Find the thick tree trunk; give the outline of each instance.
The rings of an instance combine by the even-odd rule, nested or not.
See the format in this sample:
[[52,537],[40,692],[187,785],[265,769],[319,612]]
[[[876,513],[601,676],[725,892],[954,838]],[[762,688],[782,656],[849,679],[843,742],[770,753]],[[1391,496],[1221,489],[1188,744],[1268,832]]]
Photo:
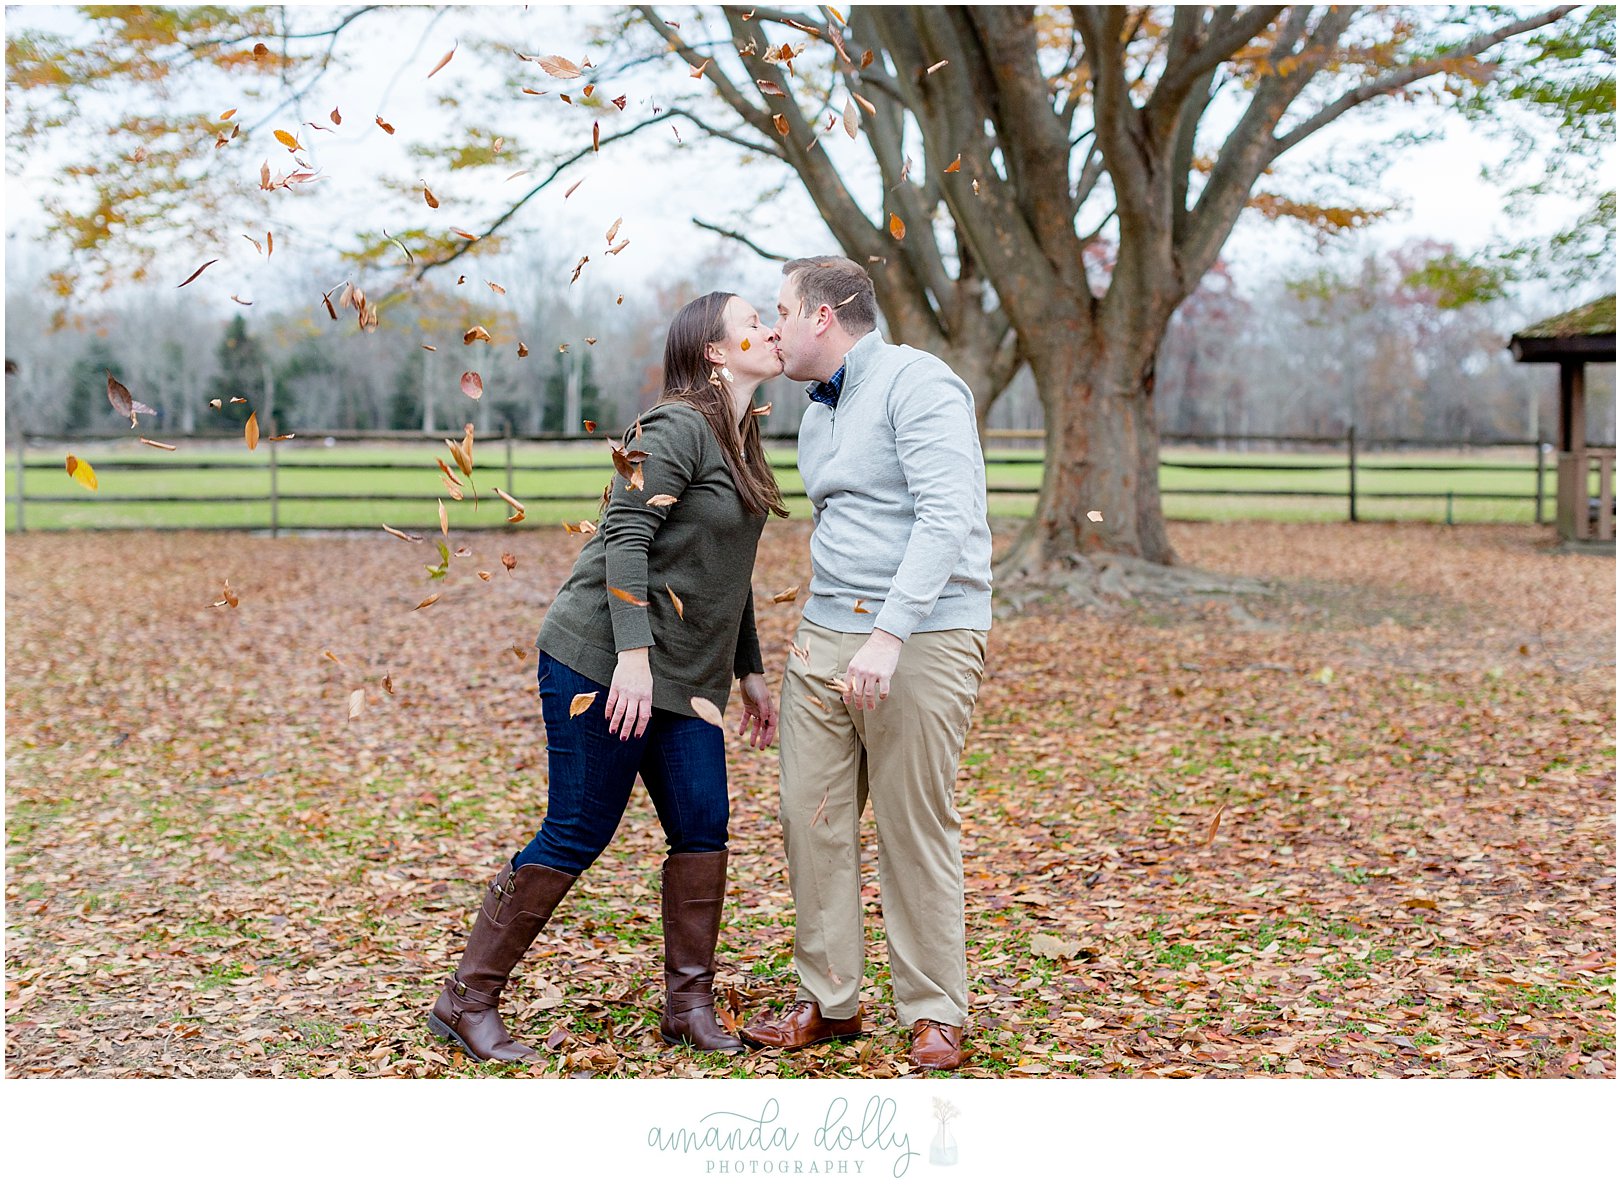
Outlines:
[[1162,514],[1158,475],[1159,441],[1153,397],[1153,359],[1157,341],[1146,335],[1125,342],[1101,343],[1074,318],[1050,322],[1030,345],[1030,358],[1046,420],[1046,467],[1036,509],[1020,535],[997,564],[1003,577],[1073,567],[1087,554],[1112,554],[1164,565],[1176,564]]

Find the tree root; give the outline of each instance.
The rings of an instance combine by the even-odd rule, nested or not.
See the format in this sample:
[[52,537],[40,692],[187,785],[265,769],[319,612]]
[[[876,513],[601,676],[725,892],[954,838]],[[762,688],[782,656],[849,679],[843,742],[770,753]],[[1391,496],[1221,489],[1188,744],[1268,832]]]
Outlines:
[[1027,562],[999,566],[994,579],[999,613],[1020,613],[1033,604],[1060,599],[1071,605],[1106,615],[1119,614],[1135,603],[1168,601],[1179,603],[1225,599],[1243,595],[1266,595],[1275,592],[1272,586],[1255,579],[1179,566],[1162,565],[1129,556],[1102,554],[1070,554],[1038,567]]

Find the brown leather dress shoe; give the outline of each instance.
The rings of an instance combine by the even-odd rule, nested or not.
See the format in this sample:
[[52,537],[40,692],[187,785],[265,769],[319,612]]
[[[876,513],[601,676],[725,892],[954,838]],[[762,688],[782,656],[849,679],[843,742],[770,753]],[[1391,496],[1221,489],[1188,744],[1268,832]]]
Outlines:
[[756,1047],[768,1047],[789,1050],[832,1039],[853,1037],[862,1034],[862,1014],[860,1007],[852,1018],[840,1020],[825,1019],[821,1014],[818,1004],[813,1001],[799,1001],[779,1019],[763,1016],[739,1032],[744,1041]]
[[963,1063],[962,1044],[962,1028],[922,1018],[913,1024],[910,1062],[917,1068],[929,1070],[954,1070]]

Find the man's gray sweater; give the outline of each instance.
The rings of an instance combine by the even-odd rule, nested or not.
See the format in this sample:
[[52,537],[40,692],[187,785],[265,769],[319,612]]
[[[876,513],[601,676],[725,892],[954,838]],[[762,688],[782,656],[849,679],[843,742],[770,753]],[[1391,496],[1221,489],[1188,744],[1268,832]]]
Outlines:
[[798,464],[813,510],[811,595],[804,612],[809,621],[830,629],[863,634],[879,628],[904,640],[914,632],[991,627],[991,539],[987,521],[985,472],[970,388],[938,358],[910,347],[886,344],[876,329],[859,340],[847,353],[842,391],[835,409],[814,401],[807,409],[798,436]]

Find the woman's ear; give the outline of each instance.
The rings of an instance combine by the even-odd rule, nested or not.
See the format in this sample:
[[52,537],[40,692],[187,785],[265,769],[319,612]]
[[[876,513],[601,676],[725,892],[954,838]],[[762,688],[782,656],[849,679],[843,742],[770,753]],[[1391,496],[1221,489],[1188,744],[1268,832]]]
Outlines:
[[723,364],[725,360],[723,353],[716,344],[708,344],[705,348],[705,356],[706,360],[717,366]]

